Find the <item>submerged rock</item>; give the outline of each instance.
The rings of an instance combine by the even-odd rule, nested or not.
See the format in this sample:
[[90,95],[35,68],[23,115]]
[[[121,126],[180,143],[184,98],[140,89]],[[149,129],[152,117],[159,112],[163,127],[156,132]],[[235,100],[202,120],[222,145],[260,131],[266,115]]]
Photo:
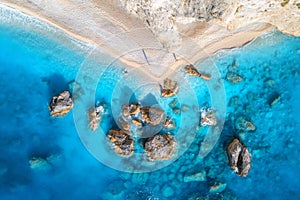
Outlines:
[[175,139],[172,135],[168,134],[157,134],[147,139],[144,145],[145,150],[149,159],[152,160],[168,160],[173,156],[176,143]]
[[161,95],[164,97],[170,97],[175,95],[178,91],[178,84],[177,82],[170,79],[165,79],[163,85],[161,87]]
[[211,186],[209,192],[212,193],[219,193],[223,192],[226,188],[227,184],[225,183],[216,183],[215,185]]
[[73,107],[73,102],[71,98],[70,92],[68,91],[64,91],[58,95],[53,97],[50,102],[49,107],[51,117],[52,116],[61,116],[67,114]]
[[206,181],[206,171],[204,170],[202,171],[201,171],[197,173],[189,175],[185,175],[184,178],[184,182],[190,182],[199,181],[197,182],[202,181]]
[[228,72],[226,75],[226,80],[230,82],[231,83],[236,84],[242,81],[243,79],[243,77],[238,74],[237,74],[233,72]]
[[248,119],[244,116],[240,116],[236,119],[235,123],[235,127],[237,130],[248,131],[254,131],[256,128],[252,121]]
[[205,74],[203,74],[199,73],[197,69],[191,64],[187,65],[186,65],[184,69],[186,73],[192,76],[197,76],[202,78],[206,80],[210,80],[211,77],[209,75]]
[[142,121],[146,122],[148,124],[155,126],[161,123],[164,117],[164,111],[160,110],[160,109],[152,107],[144,107],[142,108],[141,109],[141,113]]
[[132,155],[134,151],[134,141],[131,137],[130,133],[122,130],[110,130],[108,134],[108,137],[110,141],[113,145],[113,147],[116,153],[121,156],[125,156],[127,157]]
[[122,112],[125,117],[128,117],[129,115],[133,115],[137,114],[140,110],[140,104],[138,103],[131,103],[127,104],[124,104],[122,107]]
[[273,106],[280,101],[281,97],[279,93],[277,92],[275,92],[271,94],[267,101],[267,103],[271,108]]
[[227,153],[230,167],[240,176],[243,177],[247,176],[251,168],[251,158],[250,154],[248,150],[239,140],[235,138],[229,145],[227,149]]
[[201,121],[200,119],[201,126],[214,126],[218,123],[217,122],[215,115],[215,111],[213,109],[207,108],[209,109],[201,109]]
[[89,124],[92,131],[95,131],[99,127],[102,117],[103,112],[104,114],[104,107],[100,105],[100,106],[95,107],[95,108],[90,110],[89,113]]

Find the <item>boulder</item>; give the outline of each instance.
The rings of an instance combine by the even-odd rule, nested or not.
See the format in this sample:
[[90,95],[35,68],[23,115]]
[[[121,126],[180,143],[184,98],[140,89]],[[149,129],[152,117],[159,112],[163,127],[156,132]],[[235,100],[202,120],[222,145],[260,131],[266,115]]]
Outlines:
[[161,110],[157,108],[151,107],[144,107],[142,108],[141,109],[141,120],[147,123],[148,124],[155,126],[160,124],[162,121],[164,117],[164,111]]
[[236,84],[242,81],[243,79],[243,77],[238,74],[237,74],[233,72],[228,72],[226,75],[226,80],[233,84]]
[[127,157],[132,155],[134,151],[134,141],[131,137],[130,133],[122,130],[110,130],[108,134],[109,141],[113,144],[113,147],[116,153],[121,156]]
[[68,91],[64,91],[58,95],[53,97],[50,102],[49,107],[51,117],[52,116],[61,116],[67,114],[73,107],[73,102],[71,98],[70,92]]
[[248,150],[239,140],[235,138],[229,145],[227,149],[227,154],[229,162],[230,167],[240,176],[243,177],[247,176],[251,168],[251,156]]
[[89,111],[89,124],[92,131],[95,131],[99,127],[102,117],[103,112],[104,114],[104,107],[100,105],[101,106],[98,106],[94,108]]
[[169,134],[157,134],[147,139],[144,145],[145,150],[149,159],[152,160],[168,160],[173,156],[176,143],[174,136],[173,136]]
[[215,111],[213,109],[207,108],[209,109],[201,109],[201,121],[200,119],[201,126],[214,126],[218,123],[217,122],[215,115]]
[[175,95],[178,91],[178,84],[177,82],[170,79],[165,79],[163,85],[161,87],[161,95],[164,97],[170,97]]
[[237,130],[248,131],[255,131],[256,127],[255,126],[251,120],[246,118],[245,116],[240,116],[236,119],[235,123],[235,127]]
[[126,104],[122,105],[122,112],[123,116],[128,117],[128,116],[137,114],[140,110],[140,104],[138,103],[128,103],[130,104]]

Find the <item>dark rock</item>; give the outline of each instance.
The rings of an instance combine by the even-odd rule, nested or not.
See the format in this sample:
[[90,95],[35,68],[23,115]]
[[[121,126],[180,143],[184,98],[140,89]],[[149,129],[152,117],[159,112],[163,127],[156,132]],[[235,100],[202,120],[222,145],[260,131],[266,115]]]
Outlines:
[[102,117],[103,112],[104,114],[104,107],[100,105],[101,106],[98,106],[94,108],[89,111],[89,124],[92,131],[95,131],[99,127]]
[[250,154],[248,150],[239,140],[235,138],[229,145],[227,149],[227,153],[230,167],[240,176],[243,177],[247,176],[251,168],[251,158]]
[[129,115],[133,115],[137,114],[140,110],[140,104],[138,103],[131,103],[127,104],[124,104],[122,107],[122,112],[125,117],[128,117]]
[[121,156],[125,156],[127,157],[132,155],[134,151],[134,141],[131,137],[130,133],[122,130],[110,130],[108,134],[108,137],[110,141],[113,145],[113,147],[116,153]]
[[49,107],[51,117],[52,116],[61,116],[67,114],[73,107],[73,102],[71,98],[70,92],[68,91],[64,91],[58,95],[53,97],[50,102]]
[[236,84],[242,81],[243,79],[243,77],[233,72],[228,72],[226,75],[226,80],[230,82],[231,83]]
[[172,135],[168,134],[156,134],[156,135],[147,139],[144,146],[146,152],[149,159],[152,160],[168,160],[173,156],[176,143],[175,139]]
[[142,108],[141,109],[141,113],[142,121],[146,122],[148,124],[155,126],[161,123],[164,117],[164,111],[160,110],[160,109],[152,107],[144,107]]
[[249,119],[248,119],[244,116],[240,116],[236,119],[235,123],[235,127],[237,130],[248,131],[254,131],[256,128],[252,121]]
[[165,79],[163,85],[161,87],[161,95],[164,97],[170,97],[175,95],[178,91],[178,84],[177,82],[170,79]]

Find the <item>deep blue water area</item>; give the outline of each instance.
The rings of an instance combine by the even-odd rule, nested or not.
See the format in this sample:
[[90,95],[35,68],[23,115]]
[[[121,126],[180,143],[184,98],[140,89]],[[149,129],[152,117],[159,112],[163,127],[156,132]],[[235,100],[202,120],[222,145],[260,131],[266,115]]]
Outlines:
[[[299,168],[300,160],[300,107],[299,103],[300,93],[300,38],[288,36],[275,31],[271,32],[240,48],[219,51],[209,59],[209,63],[214,63],[219,71],[221,77],[219,81],[224,83],[225,97],[219,100],[226,104],[226,115],[225,124],[217,143],[209,154],[203,158],[199,158],[199,150],[208,128],[189,126],[196,111],[186,101],[193,101],[188,88],[195,94],[197,106],[213,106],[204,80],[186,75],[181,68],[177,71],[181,85],[187,83],[180,91],[178,95],[182,95],[177,107],[182,109],[182,115],[173,114],[168,105],[175,99],[164,100],[159,98],[155,100],[143,99],[146,104],[157,104],[176,120],[178,126],[174,134],[178,131],[185,135],[188,144],[185,152],[177,159],[162,169],[145,173],[130,173],[118,171],[99,162],[85,147],[80,139],[74,118],[75,109],[63,117],[55,118],[49,116],[48,105],[51,97],[67,89],[71,90],[76,95],[75,104],[91,90],[95,90],[89,107],[98,101],[107,104],[107,111],[101,124],[102,130],[106,131],[117,126],[111,110],[113,106],[121,103],[117,97],[131,81],[135,83],[146,81],[136,79],[124,74],[124,67],[117,64],[106,66],[97,63],[99,68],[105,68],[95,88],[86,86],[86,90],[76,92],[72,90],[75,84],[86,84],[91,81],[97,73],[84,76],[84,82],[75,83],[79,70],[88,63],[89,53],[77,50],[32,31],[31,32],[15,27],[0,25],[0,151],[0,199],[296,199],[300,197],[300,172]],[[226,153],[227,145],[234,137],[238,137],[248,148],[252,156],[252,168],[247,177],[240,178],[229,168]],[[244,116],[252,121],[256,128],[255,132],[236,130],[235,123],[238,116]],[[136,100],[146,92],[152,90],[151,84],[134,90],[130,100]],[[241,81],[234,84],[225,79],[230,71],[242,77]],[[87,110],[79,110],[84,118],[87,116]],[[191,137],[190,129],[195,131],[195,137]],[[213,187],[220,185],[219,190],[214,191]],[[195,181],[188,181],[189,177],[193,177]],[[217,86],[214,92],[220,92]],[[184,103],[187,111],[183,111]],[[88,123],[84,119],[82,125]],[[35,163],[33,158],[39,158]],[[120,83],[120,79],[127,80]]]

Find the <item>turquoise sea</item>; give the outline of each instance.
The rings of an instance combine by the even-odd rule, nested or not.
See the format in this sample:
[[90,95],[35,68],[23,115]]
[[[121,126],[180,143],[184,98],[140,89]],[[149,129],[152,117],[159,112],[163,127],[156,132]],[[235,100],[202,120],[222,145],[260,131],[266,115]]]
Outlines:
[[[0,199],[147,199],[151,200],[176,199],[300,199],[300,193],[300,65],[300,38],[285,35],[277,31],[270,32],[242,47],[219,51],[206,60],[194,66],[200,70],[205,63],[213,63],[219,74],[211,86],[202,79],[186,75],[181,68],[176,71],[173,78],[180,81],[181,86],[177,97],[165,100],[159,97],[156,82],[138,70],[128,70],[128,75],[124,74],[125,67],[117,62],[111,62],[104,53],[70,38],[63,33],[27,17],[25,24],[19,21],[25,19],[0,7],[0,90]],[[173,160],[153,164],[145,162],[141,156],[135,160],[120,160],[105,147],[105,134],[109,129],[118,127],[117,117],[121,104],[127,101],[139,101],[148,106],[157,105],[176,120],[177,127],[173,132],[179,141],[177,155]],[[252,168],[247,177],[239,177],[229,167],[226,152],[227,145],[237,136],[248,148],[252,156]],[[73,110],[64,117],[54,118],[49,116],[48,105],[51,97],[67,89],[71,90],[75,104]],[[220,108],[218,116],[224,116],[224,126],[221,126],[215,141],[207,139],[207,134],[214,134],[210,128],[197,126],[200,107]],[[87,126],[87,110],[98,101],[106,104],[106,110],[99,132],[91,133]],[[236,119],[241,116],[251,119],[256,128],[255,132],[237,130],[235,126]],[[242,81],[234,84],[225,79],[229,72],[233,72],[242,76]],[[178,114],[174,114],[168,104],[177,98],[177,107],[182,111]],[[197,181],[187,180],[196,174]],[[10,12],[10,18],[3,16]],[[212,190],[218,186],[219,190]]]

